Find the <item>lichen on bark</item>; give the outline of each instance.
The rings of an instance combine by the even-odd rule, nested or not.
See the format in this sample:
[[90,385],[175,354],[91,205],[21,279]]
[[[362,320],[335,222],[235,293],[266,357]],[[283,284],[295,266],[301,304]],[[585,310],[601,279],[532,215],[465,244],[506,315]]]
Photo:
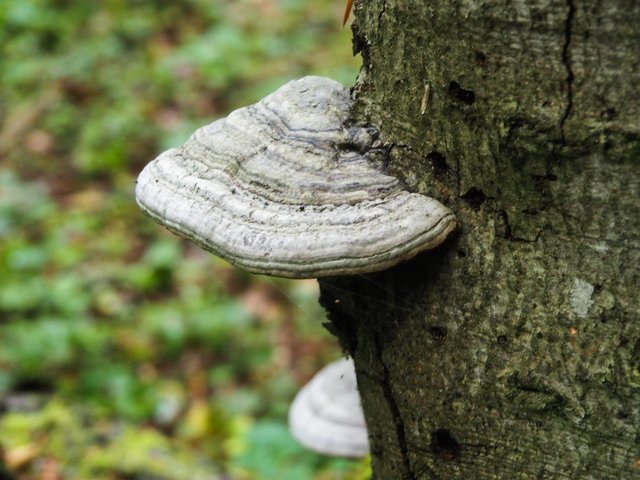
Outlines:
[[[357,0],[353,47],[363,55],[363,67],[357,85],[353,122],[377,125],[390,148],[389,169],[412,189],[436,198],[456,212],[461,224],[460,234],[441,249],[379,274],[322,281],[322,300],[330,315],[330,326],[354,359],[371,438],[374,476],[380,479],[534,479],[545,478],[594,479],[640,478],[640,101],[638,96],[640,3],[621,0],[446,1]],[[425,85],[430,93],[425,110]]]

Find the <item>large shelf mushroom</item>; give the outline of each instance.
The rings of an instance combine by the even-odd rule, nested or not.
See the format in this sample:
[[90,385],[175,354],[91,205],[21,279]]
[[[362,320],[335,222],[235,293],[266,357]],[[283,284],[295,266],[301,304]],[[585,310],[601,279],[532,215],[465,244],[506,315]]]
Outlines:
[[297,394],[289,410],[289,427],[292,434],[301,444],[312,450],[326,455],[346,457],[363,457],[369,453],[368,433],[361,405],[353,362],[351,359],[340,359],[324,367]]
[[239,267],[252,272],[284,277],[303,278],[364,273],[386,269],[440,244],[457,227],[454,213],[433,198],[405,191],[397,179],[387,174],[375,158],[380,152],[374,129],[368,128],[350,128],[347,123],[351,102],[349,91],[336,81],[320,77],[305,77],[290,82],[255,104],[232,112],[229,116],[198,129],[182,147],[164,152],[144,168],[137,181],[136,198],[142,209],[158,222]]

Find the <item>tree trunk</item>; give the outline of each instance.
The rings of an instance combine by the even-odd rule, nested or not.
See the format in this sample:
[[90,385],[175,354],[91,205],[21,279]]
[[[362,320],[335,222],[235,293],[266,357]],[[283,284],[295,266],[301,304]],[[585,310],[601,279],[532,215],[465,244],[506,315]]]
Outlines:
[[364,65],[355,89],[354,122],[376,125],[389,147],[389,171],[406,182],[408,188],[434,197],[457,212],[460,233],[446,245],[394,269],[366,277],[332,278],[321,282],[323,306],[330,312],[330,326],[354,359],[370,436],[374,474],[376,479],[640,479],[640,59],[640,2],[629,0],[463,0],[451,1],[357,0],[353,47],[363,55]]

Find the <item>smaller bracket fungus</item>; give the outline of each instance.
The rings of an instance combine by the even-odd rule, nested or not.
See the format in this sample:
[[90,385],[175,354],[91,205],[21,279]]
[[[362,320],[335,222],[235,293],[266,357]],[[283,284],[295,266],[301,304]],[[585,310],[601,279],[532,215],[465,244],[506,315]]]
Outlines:
[[256,273],[285,277],[304,278],[364,273],[382,270],[409,259],[424,250],[436,247],[456,228],[455,216],[449,209],[430,197],[405,191],[397,179],[385,173],[379,161],[382,151],[375,128],[350,128],[347,123],[351,102],[349,91],[336,81],[319,77],[306,77],[288,83],[256,104],[234,111],[229,116],[198,129],[182,147],[166,151],[146,166],[138,178],[135,196],[141,208],[156,221],[243,269]]
[[345,457],[363,457],[369,453],[368,433],[361,405],[353,363],[352,359],[341,359],[326,366],[315,375],[309,383],[304,386],[296,396],[289,410],[289,428],[294,438],[307,448],[326,455]]

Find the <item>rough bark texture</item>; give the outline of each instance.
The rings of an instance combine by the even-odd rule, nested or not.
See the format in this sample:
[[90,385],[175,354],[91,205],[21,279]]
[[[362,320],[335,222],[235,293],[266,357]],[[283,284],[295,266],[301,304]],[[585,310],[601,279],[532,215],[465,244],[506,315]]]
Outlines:
[[640,24],[640,2],[629,0],[552,0],[453,1],[357,0],[353,47],[363,55],[364,66],[356,86],[357,102],[352,115],[354,122],[377,125],[390,147],[389,169],[414,190],[435,197],[457,213],[461,226],[459,235],[442,248],[399,267],[367,277],[329,279],[321,283],[323,303],[330,313],[331,327],[355,361],[372,447],[374,477],[380,479],[640,479]]

